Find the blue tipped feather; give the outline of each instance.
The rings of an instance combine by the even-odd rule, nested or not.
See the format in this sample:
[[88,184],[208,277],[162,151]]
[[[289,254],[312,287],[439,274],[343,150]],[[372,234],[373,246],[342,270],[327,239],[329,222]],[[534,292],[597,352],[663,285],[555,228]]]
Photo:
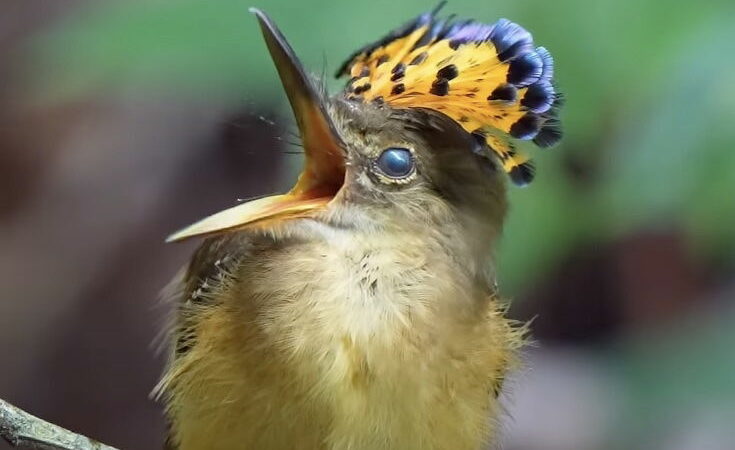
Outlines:
[[550,110],[555,99],[555,92],[552,84],[548,81],[542,78],[537,82],[529,86],[524,96],[521,100],[521,105],[536,113],[541,114]]
[[[394,83],[371,88],[374,92],[366,94],[348,86],[347,98],[369,99],[374,97],[391,104],[390,96],[396,97],[411,89],[405,80],[416,67],[427,63],[426,77],[433,76],[429,92],[410,91],[416,104],[411,106],[422,107],[421,99],[450,96],[455,104],[468,102],[462,107],[439,109],[461,124],[472,123],[472,128],[466,131],[487,138],[486,145],[497,154],[514,182],[520,185],[528,184],[534,177],[533,165],[519,149],[517,154],[514,145],[515,140],[531,141],[539,147],[549,147],[557,143],[562,135],[558,117],[561,98],[554,85],[554,60],[547,48],[534,46],[532,35],[523,27],[507,19],[501,19],[490,25],[471,20],[455,20],[454,15],[443,19],[436,16],[443,3],[430,12],[422,14],[382,39],[359,50],[338,70],[338,75],[350,74],[350,67],[359,63],[366,74],[359,77],[382,79],[371,72],[385,70],[380,64],[389,56],[381,49],[397,39],[405,37],[418,30],[422,30],[411,42],[406,61],[393,61],[390,74],[381,78]],[[453,64],[452,57],[477,51],[478,58],[465,59],[463,64]],[[438,47],[443,54],[431,53],[431,47],[438,44],[443,46],[448,43],[450,51]],[[467,116],[474,111],[482,119],[480,127]],[[492,71],[501,71],[506,79],[496,85],[498,72],[488,75]],[[486,133],[496,129],[492,142]],[[471,76],[462,76],[464,70],[473,71]],[[483,73],[481,64],[488,64]],[[352,75],[357,76],[360,70],[355,70]],[[402,104],[407,105],[405,97]]]

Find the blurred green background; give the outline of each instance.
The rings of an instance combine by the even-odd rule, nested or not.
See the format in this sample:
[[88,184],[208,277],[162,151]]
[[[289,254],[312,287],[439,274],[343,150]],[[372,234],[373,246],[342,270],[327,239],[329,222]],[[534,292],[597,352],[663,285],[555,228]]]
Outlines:
[[[264,0],[253,4],[237,0],[25,1],[0,3],[0,249],[0,395],[34,412],[123,448],[159,448],[164,430],[157,405],[145,399],[162,365],[148,346],[168,307],[155,305],[158,290],[186,259],[192,246],[163,246],[162,239],[170,231],[243,198],[288,188],[299,168],[301,156],[289,154],[294,128],[280,84],[248,6],[262,7],[275,19],[307,67],[328,79],[333,93],[343,84],[330,76],[346,55],[435,4],[418,1],[309,1]],[[557,148],[536,152],[538,178],[528,189],[511,189],[512,209],[499,253],[502,290],[513,300],[512,315],[523,320],[534,318],[536,345],[527,352],[528,369],[517,375],[508,402],[505,449],[735,449],[735,177],[735,59],[733,55],[735,5],[732,1],[684,2],[625,0],[493,1],[451,0],[443,11],[490,22],[504,16],[523,25],[555,56],[557,81],[567,100],[562,115],[566,137]]]

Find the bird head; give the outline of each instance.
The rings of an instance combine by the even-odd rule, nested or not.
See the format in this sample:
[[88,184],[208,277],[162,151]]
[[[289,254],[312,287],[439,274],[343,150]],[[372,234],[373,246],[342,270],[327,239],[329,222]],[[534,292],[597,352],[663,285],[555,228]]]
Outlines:
[[505,19],[492,25],[436,19],[438,9],[420,16],[375,43],[358,50],[340,69],[337,75],[351,75],[345,91],[331,98],[304,69],[281,32],[263,12],[253,9],[296,118],[305,155],[304,168],[289,193],[260,198],[214,214],[170,236],[169,241],[246,229],[270,229],[307,218],[341,227],[383,231],[394,229],[409,231],[424,228],[452,228],[461,236],[490,242],[500,230],[506,210],[506,172],[516,184],[526,184],[534,177],[530,162],[514,145],[514,140],[533,140],[538,146],[549,146],[560,138],[556,116],[558,98],[551,83],[552,61],[546,49],[533,47],[529,33]]

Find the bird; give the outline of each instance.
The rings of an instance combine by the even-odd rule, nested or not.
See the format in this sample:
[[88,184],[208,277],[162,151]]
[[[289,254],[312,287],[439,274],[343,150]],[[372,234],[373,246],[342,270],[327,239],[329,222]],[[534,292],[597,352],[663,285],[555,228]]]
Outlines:
[[440,17],[441,4],[352,54],[336,73],[348,78],[344,90],[330,97],[320,80],[307,72],[274,22],[261,10],[252,8],[295,116],[305,156],[303,169],[291,191],[246,202],[212,215],[169,236],[168,242],[202,238],[189,263],[173,280],[166,294],[175,304],[170,332],[170,359],[154,394],[163,401],[169,425],[167,448],[173,450],[450,450],[478,450],[497,443],[503,408],[500,397],[508,371],[517,366],[527,327],[508,318],[498,287],[494,252],[507,214],[509,183],[525,186],[534,178],[533,166],[522,146],[550,147],[561,138],[558,113],[561,102],[553,76],[553,58],[545,48],[535,46],[530,32],[505,18],[491,24]]

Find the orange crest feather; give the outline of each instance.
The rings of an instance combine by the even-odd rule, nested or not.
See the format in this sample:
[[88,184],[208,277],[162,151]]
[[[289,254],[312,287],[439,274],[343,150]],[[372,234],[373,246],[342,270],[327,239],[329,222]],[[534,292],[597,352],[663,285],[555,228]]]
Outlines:
[[481,137],[498,158],[515,183],[523,186],[533,179],[534,172],[530,159],[515,148],[514,140],[531,140],[540,147],[550,147],[562,137],[557,117],[560,98],[553,85],[553,59],[544,47],[535,48],[530,34],[523,28],[505,19],[489,25],[471,21],[454,22],[450,19],[442,20],[435,18],[440,7],[431,12],[423,14],[379,41],[358,51],[342,66],[337,75],[351,75],[344,94],[348,99],[388,103],[391,107],[428,108],[443,113],[457,122],[467,131]]

